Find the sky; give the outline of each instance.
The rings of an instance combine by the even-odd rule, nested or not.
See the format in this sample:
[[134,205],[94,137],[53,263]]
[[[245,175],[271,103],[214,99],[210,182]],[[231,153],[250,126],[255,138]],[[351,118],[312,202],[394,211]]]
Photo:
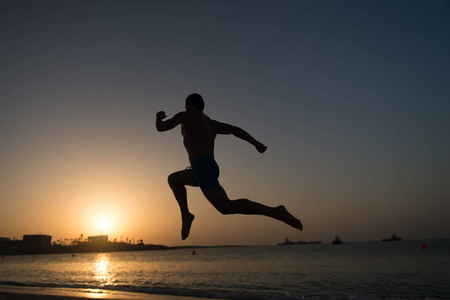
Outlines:
[[[446,1],[118,1],[4,1],[0,5],[0,236],[19,239],[25,234],[49,234],[53,240],[107,234],[111,240],[142,239],[146,244],[183,245],[266,245],[280,243],[285,239],[330,242],[337,234],[345,241],[376,241],[395,233],[405,239],[450,238],[450,57],[450,3]],[[219,180],[231,199],[246,198],[271,206],[285,205],[305,225],[302,232],[276,220],[262,216],[222,215],[211,206],[198,188],[188,187],[189,208],[196,217],[187,240],[181,241],[181,220],[178,206],[167,183],[168,174],[190,166],[179,128],[159,134],[155,128],[155,114],[162,109],[170,117],[184,109],[185,98],[196,91],[205,98],[205,113],[213,119],[241,127],[269,148],[264,154],[258,153],[253,146],[232,136],[217,136],[215,156],[221,171]]]

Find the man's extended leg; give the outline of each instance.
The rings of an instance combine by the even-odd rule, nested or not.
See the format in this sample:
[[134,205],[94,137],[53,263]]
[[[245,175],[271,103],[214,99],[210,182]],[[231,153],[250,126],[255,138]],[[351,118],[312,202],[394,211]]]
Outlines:
[[275,207],[271,207],[246,199],[230,200],[225,191],[221,186],[216,186],[203,192],[205,196],[216,209],[223,214],[238,214],[259,215],[263,215],[271,217],[281,221],[291,226],[300,230],[303,230],[303,226],[301,222],[287,211],[285,207],[282,205]]
[[185,186],[197,186],[196,182],[192,179],[191,170],[184,170],[182,171],[176,172],[169,175],[168,180],[170,186],[179,205],[181,213],[182,219],[182,230],[181,232],[183,240],[187,238],[189,234],[192,222],[195,218],[193,214],[189,212],[187,201],[187,192]]

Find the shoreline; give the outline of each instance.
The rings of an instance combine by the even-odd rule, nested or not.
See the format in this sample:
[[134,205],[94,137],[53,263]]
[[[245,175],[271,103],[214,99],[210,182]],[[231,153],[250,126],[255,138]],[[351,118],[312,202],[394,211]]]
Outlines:
[[[206,246],[191,245],[183,246],[175,246],[153,245],[147,245],[143,246],[124,248],[113,248],[87,249],[83,249],[73,248],[76,246],[56,246],[56,248],[45,249],[37,251],[36,249],[30,249],[18,251],[16,249],[13,251],[7,250],[0,248],[0,258],[4,258],[8,256],[29,255],[68,254],[72,254],[74,257],[76,254],[91,253],[103,253],[126,252],[154,251],[164,251],[184,249],[197,249],[220,248],[243,247],[252,247],[252,245],[228,245]],[[135,245],[129,245],[132,246],[137,246]]]
[[1,286],[0,284],[0,300],[75,300],[98,299],[130,300],[197,300],[201,299],[206,300],[215,300],[212,298],[203,298],[188,296],[149,294],[129,292],[92,289],[75,289],[53,288],[29,287],[19,287]]

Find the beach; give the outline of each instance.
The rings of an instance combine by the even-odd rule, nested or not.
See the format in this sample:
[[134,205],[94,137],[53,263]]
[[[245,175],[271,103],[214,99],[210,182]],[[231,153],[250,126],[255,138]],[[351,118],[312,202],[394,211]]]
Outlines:
[[0,300],[66,300],[99,299],[131,300],[184,300],[213,299],[209,298],[203,298],[180,296],[165,295],[145,294],[138,293],[97,290],[72,290],[48,288],[12,287],[0,286]]

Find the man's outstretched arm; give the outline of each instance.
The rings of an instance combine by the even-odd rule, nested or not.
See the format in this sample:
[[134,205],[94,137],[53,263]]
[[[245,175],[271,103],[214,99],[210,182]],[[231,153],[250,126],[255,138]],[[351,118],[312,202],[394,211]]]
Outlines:
[[262,153],[266,151],[267,147],[263,144],[258,141],[254,138],[248,133],[244,130],[236,126],[231,125],[214,121],[215,126],[216,128],[216,132],[219,134],[231,134],[254,145],[258,152]]
[[156,127],[159,132],[170,130],[172,129],[181,123],[185,113],[181,112],[177,114],[172,118],[165,121],[163,121],[167,116],[164,111],[161,111],[157,113],[156,118]]

